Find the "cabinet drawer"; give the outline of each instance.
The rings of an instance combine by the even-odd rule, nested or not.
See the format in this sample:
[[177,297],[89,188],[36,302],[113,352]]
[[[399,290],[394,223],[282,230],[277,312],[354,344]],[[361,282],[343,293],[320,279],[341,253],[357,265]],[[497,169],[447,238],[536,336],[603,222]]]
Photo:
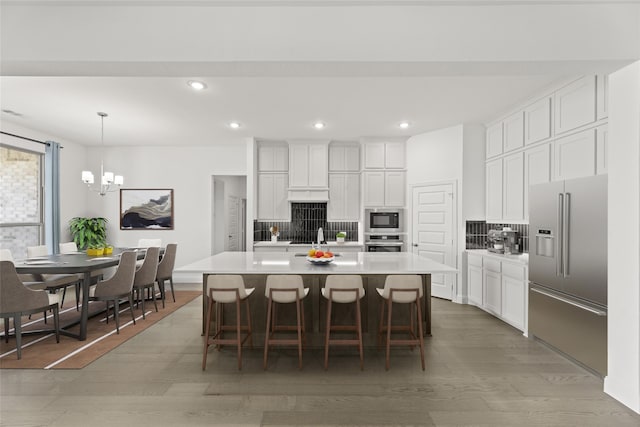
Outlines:
[[524,266],[502,262],[502,272],[503,276],[507,276],[514,279],[522,281],[526,280],[525,273],[526,269]]
[[484,262],[484,266],[485,270],[500,273],[501,271],[501,262],[497,260],[489,259],[485,258],[483,262]]
[[483,257],[481,256],[468,254],[468,265],[470,265],[478,267],[482,267],[483,263]]

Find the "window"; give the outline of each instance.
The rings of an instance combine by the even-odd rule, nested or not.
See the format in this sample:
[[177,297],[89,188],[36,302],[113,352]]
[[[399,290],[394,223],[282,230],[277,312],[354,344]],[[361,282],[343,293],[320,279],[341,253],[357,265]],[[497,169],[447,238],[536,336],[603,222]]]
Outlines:
[[43,193],[42,189],[43,163],[43,154],[8,147],[0,145],[0,247],[10,250],[15,259],[27,258],[27,246],[37,246],[41,243],[44,228],[43,219]]

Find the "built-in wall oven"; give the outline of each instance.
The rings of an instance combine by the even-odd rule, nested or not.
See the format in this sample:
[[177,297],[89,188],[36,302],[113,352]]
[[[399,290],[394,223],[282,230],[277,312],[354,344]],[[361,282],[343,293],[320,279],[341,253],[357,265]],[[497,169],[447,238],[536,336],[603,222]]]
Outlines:
[[365,232],[372,233],[399,233],[404,231],[402,213],[400,209],[365,209]]
[[389,235],[385,234],[383,235],[368,235],[365,244],[365,250],[368,252],[400,252],[404,251],[404,242],[401,234],[391,234]]

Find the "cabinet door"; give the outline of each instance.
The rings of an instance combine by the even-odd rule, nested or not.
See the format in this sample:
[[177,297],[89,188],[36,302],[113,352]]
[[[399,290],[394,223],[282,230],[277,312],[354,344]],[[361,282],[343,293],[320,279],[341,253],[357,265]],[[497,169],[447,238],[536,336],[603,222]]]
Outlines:
[[273,183],[274,214],[274,219],[280,221],[290,221],[290,214],[289,203],[287,198],[288,178],[288,174],[274,174]]
[[313,187],[328,188],[328,146],[325,144],[309,144],[308,149],[308,186]]
[[385,171],[385,183],[384,192],[385,206],[392,207],[405,207],[405,171],[395,171],[393,172]]
[[468,302],[477,306],[482,307],[483,305],[483,276],[482,267],[474,265],[468,264],[467,271],[468,295]]
[[486,218],[487,222],[494,221],[501,221],[502,217],[503,197],[503,191],[502,187],[503,181],[503,176],[502,159],[487,162],[486,167]]
[[329,200],[327,204],[327,219],[330,221],[338,221],[344,219],[346,207],[346,174],[339,174],[333,173],[329,175]]
[[336,172],[341,172],[346,170],[346,146],[342,145],[330,144],[329,149],[329,171]]
[[510,265],[504,262],[502,264],[502,317],[509,323],[520,330],[524,330],[526,311],[525,300],[526,290],[526,276],[525,267],[516,265]]
[[384,207],[385,185],[385,174],[382,170],[378,172],[363,172],[364,186],[364,205],[370,207]]
[[503,126],[502,121],[488,128],[486,134],[486,158],[490,158],[503,153]]
[[286,145],[263,144],[259,144],[257,148],[258,154],[258,171],[283,172],[288,172],[288,150]]
[[597,164],[596,169],[597,174],[608,174],[608,126],[604,125],[596,128],[596,143],[597,149],[596,160]]
[[524,127],[523,112],[519,112],[510,116],[504,120],[503,125],[504,153],[520,148],[524,145]]
[[360,174],[345,174],[345,194],[344,196],[345,214],[343,219],[349,221],[358,221],[360,218]]
[[529,149],[524,152],[524,209],[525,219],[529,219],[529,187],[532,185],[549,182],[551,178],[551,144],[544,144],[544,145]]
[[565,132],[596,121],[596,80],[595,76],[586,76],[564,87],[555,92],[555,130],[556,134]]
[[489,311],[497,315],[501,315],[501,291],[502,285],[501,274],[496,272],[485,269],[484,272],[484,308]]
[[599,74],[596,76],[597,96],[597,119],[599,120],[608,117],[608,95],[609,75]]
[[275,201],[274,200],[274,178],[275,174],[258,174],[258,201],[257,212],[258,220],[266,220],[274,218]]
[[390,142],[385,144],[385,167],[391,169],[404,169],[406,164],[405,159],[405,144],[402,142]]
[[377,142],[373,143],[367,143],[363,145],[364,151],[364,165],[365,169],[381,169],[385,167],[385,144],[382,142]]
[[360,172],[360,147],[356,144],[352,144],[354,145],[349,145],[345,147],[345,171],[356,172]]
[[524,218],[524,173],[523,152],[517,154],[508,156],[503,159],[503,220],[509,220],[522,221]]
[[546,97],[525,108],[524,113],[524,144],[531,144],[551,137],[551,97]]
[[554,155],[555,171],[554,176],[556,180],[562,180],[590,176],[595,175],[596,169],[596,144],[595,129],[590,129],[556,140],[555,143]]
[[290,164],[289,177],[289,187],[301,187],[303,188],[308,186],[309,168],[309,145],[296,143],[294,144],[290,144],[289,149]]

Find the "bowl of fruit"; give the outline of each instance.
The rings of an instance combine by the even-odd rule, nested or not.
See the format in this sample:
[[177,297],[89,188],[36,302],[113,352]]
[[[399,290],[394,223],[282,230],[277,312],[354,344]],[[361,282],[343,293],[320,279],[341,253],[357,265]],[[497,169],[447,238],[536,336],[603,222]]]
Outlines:
[[332,252],[313,249],[310,249],[306,258],[309,263],[320,265],[324,265],[328,264],[334,260],[334,255]]

